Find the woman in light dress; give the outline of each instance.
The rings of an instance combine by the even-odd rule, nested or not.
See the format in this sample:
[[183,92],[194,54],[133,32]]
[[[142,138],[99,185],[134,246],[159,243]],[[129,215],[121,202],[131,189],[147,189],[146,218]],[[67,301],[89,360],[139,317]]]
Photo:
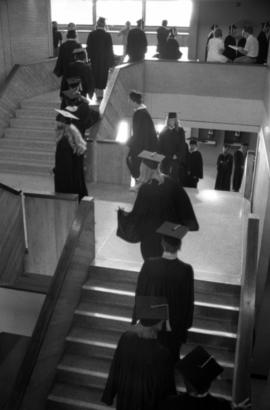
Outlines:
[[222,54],[224,50],[224,42],[222,36],[222,31],[220,28],[216,28],[214,32],[214,37],[209,40],[208,45],[207,62],[215,62],[226,63],[229,59]]

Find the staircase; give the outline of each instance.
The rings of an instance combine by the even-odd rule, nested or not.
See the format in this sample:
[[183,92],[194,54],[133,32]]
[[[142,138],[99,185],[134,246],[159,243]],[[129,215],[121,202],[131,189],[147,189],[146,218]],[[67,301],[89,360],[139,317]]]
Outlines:
[[10,120],[10,127],[5,130],[4,137],[0,139],[0,172],[5,173],[16,173],[49,176],[54,165],[55,141],[55,120],[56,114],[53,108],[59,108],[60,102],[57,91],[22,101],[21,106],[16,112],[15,117]]
[[[55,381],[48,397],[47,409],[62,409],[77,410],[81,409],[98,410],[105,409],[100,400],[116,345],[121,333],[128,329],[130,325],[137,276],[136,272],[93,266],[89,270],[89,277],[82,289],[81,300],[74,313],[74,318],[72,326],[66,340],[64,353],[56,371]],[[224,371],[219,379],[212,384],[212,393],[228,398],[231,398],[234,361],[234,356],[239,308],[240,286],[221,283],[208,282],[201,280],[195,280],[195,306],[193,326],[190,330],[187,344],[183,346],[180,353],[184,355],[200,343],[224,366]],[[178,375],[177,380],[178,389],[183,390],[183,382]]]

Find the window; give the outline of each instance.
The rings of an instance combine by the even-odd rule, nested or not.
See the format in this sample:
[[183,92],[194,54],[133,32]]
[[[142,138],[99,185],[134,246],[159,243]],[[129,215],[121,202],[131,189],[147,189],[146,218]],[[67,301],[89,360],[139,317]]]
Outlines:
[[145,24],[149,26],[160,26],[163,19],[168,20],[168,26],[170,27],[174,26],[179,27],[189,27],[192,13],[192,0],[146,0],[146,20]]
[[93,24],[92,1],[93,0],[51,0],[51,15],[52,21],[56,21],[60,24],[68,24],[69,22],[73,22],[76,24]]
[[124,25],[126,21],[130,21],[132,25],[136,25],[136,21],[142,17],[142,0],[97,0],[96,7],[97,7],[96,14],[98,19],[101,16],[106,18],[107,25]]

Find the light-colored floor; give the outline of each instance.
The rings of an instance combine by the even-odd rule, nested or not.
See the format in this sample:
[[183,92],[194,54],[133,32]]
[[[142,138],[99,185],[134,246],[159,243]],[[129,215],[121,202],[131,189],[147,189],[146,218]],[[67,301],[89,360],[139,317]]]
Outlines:
[[[179,257],[186,262],[191,264],[194,268],[196,278],[236,284],[240,282],[242,246],[242,215],[244,202],[239,193],[216,191],[208,188],[213,187],[214,170],[209,168],[209,173],[206,172],[205,180],[200,182],[198,191],[194,189],[187,189],[196,213],[200,226],[199,232],[189,232],[183,241],[183,245]],[[137,270],[141,268],[142,260],[138,244],[128,244],[116,236],[116,209],[120,206],[130,209],[135,199],[135,194],[126,187],[107,184],[88,184],[89,195],[95,197],[96,233],[96,263],[108,266]],[[54,192],[52,175],[47,178],[20,175],[0,174],[0,182],[27,192]]]

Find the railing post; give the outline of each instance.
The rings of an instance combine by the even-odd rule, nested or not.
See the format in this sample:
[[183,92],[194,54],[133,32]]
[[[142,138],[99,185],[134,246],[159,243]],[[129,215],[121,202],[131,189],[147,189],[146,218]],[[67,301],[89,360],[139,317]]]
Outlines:
[[241,293],[240,308],[235,356],[235,361],[233,387],[233,402],[238,403],[248,397],[250,397],[250,378],[251,358],[253,339],[254,324],[255,304],[256,275],[257,267],[258,238],[259,224],[259,218],[251,213],[248,218],[246,240],[243,245],[244,249],[243,265],[241,283]]

